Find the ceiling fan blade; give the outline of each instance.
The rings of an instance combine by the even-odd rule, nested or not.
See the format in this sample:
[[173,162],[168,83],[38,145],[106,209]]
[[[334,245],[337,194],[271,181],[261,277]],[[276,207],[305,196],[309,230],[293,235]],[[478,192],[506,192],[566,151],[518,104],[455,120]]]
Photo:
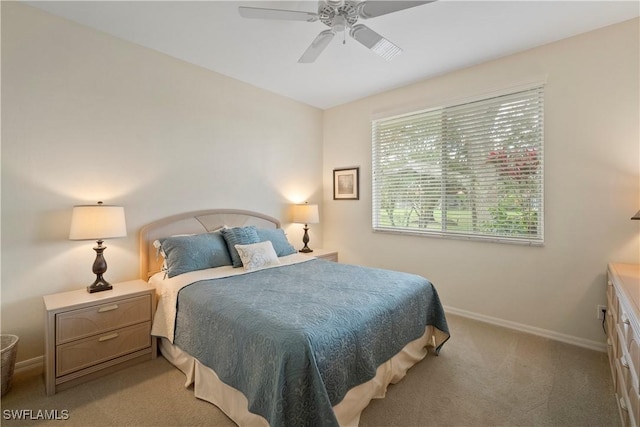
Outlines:
[[320,33],[314,40],[311,44],[303,54],[298,61],[300,63],[310,63],[314,62],[332,40],[336,33],[331,30],[325,30]]
[[381,0],[366,0],[358,4],[358,11],[360,18],[367,19],[391,13],[410,8],[433,2],[436,0],[422,1],[401,1],[389,0],[385,1]]
[[318,20],[318,14],[316,13],[300,11],[260,8],[239,6],[238,9],[241,16],[245,18],[254,19],[265,19],[284,20],[301,21],[314,22]]
[[350,34],[353,38],[368,48],[388,61],[394,58],[398,54],[402,52],[402,49],[364,25],[359,24],[352,27]]

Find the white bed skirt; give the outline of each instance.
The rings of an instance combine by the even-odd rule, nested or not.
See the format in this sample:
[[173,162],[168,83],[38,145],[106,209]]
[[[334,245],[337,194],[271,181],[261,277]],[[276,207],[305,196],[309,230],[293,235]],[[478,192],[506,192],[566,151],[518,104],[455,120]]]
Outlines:
[[[166,338],[162,338],[160,345],[161,352],[165,358],[183,372],[186,376],[185,388],[193,384],[195,397],[209,402],[215,405],[237,424],[242,427],[269,426],[267,419],[248,411],[248,401],[243,393],[222,382],[214,371],[178,347],[170,343]],[[428,352],[428,347],[434,347],[435,339],[434,334],[440,331],[428,325],[423,336],[411,342],[397,354],[378,368],[375,377],[369,381],[351,389],[340,403],[333,408],[340,426],[358,426],[361,413],[373,398],[381,398],[385,396],[388,385],[398,383],[406,374],[408,369],[424,358]]]

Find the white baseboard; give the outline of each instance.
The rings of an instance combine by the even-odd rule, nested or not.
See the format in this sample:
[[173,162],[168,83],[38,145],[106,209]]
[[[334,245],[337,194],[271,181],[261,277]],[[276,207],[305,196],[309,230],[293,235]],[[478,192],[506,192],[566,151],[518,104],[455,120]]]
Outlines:
[[28,371],[39,371],[40,373],[44,372],[44,356],[39,356],[34,358],[18,362],[15,363],[14,373],[22,373]]
[[468,311],[448,306],[444,306],[445,312],[483,322],[535,335],[566,343],[593,350],[602,352],[606,352],[606,343],[602,342],[594,341],[535,327],[515,322],[505,320]]

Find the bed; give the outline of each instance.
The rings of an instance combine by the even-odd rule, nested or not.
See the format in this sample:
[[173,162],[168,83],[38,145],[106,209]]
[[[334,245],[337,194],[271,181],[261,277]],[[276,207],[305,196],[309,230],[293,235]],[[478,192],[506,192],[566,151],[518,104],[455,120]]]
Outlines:
[[357,426],[362,411],[372,399],[384,397],[388,385],[400,381],[411,367],[430,353],[437,355],[449,334],[443,309],[434,286],[421,276],[393,271],[341,264],[298,253],[288,241],[277,219],[254,212],[225,209],[216,209],[179,214],[150,223],[140,230],[140,276],[155,286],[159,300],[151,334],[160,338],[160,352],[186,375],[186,387],[193,385],[195,396],[214,404],[240,426],[289,426],[298,425]]

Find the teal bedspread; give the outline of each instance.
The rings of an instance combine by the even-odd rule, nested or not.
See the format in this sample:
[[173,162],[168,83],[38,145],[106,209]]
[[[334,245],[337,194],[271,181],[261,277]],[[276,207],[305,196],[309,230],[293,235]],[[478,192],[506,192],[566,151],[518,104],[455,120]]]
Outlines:
[[[237,276],[197,282],[182,289],[179,294],[174,343],[214,370],[222,381],[242,392],[249,400],[249,410],[264,417],[273,426],[336,426],[337,422],[332,407],[341,401],[350,388],[374,378],[377,367],[399,352],[407,343],[422,336],[428,324],[448,334],[446,319],[437,292],[430,282],[417,275],[336,263],[320,259],[307,262],[267,269]],[[438,343],[437,352],[443,343]]]

